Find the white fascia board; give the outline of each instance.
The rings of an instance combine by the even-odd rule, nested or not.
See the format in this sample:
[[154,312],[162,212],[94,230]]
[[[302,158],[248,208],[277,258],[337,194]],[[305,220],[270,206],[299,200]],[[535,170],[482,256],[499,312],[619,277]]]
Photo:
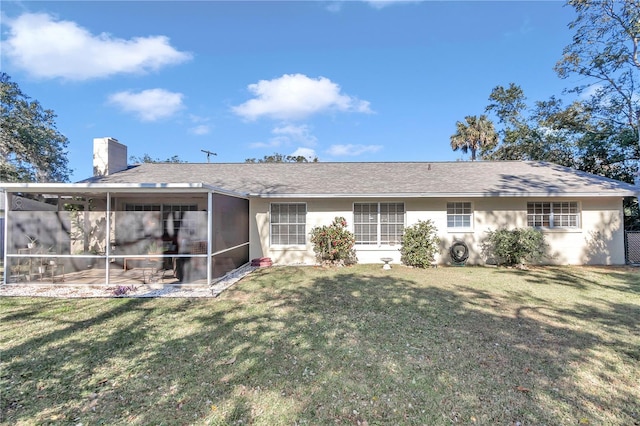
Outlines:
[[19,191],[26,192],[67,192],[90,191],[105,191],[115,192],[119,190],[128,191],[134,190],[157,189],[164,189],[201,190],[206,188],[202,183],[140,183],[3,183],[2,188],[11,192]]
[[147,192],[164,193],[187,192],[203,193],[214,192],[242,198],[246,198],[248,194],[230,191],[201,183],[110,183],[71,183],[67,184],[53,183],[5,183],[0,184],[5,191],[12,192],[40,193],[44,192],[51,193],[105,192],[117,193],[126,192]]
[[621,191],[617,192],[587,192],[583,193],[577,192],[566,193],[550,192],[523,192],[519,193],[513,192],[479,193],[452,192],[448,193],[387,193],[365,194],[290,194],[251,193],[247,195],[251,197],[260,198],[299,198],[303,199],[324,198],[370,198],[374,199],[387,198],[489,198],[494,197],[498,198],[511,197],[544,198],[551,197],[574,198],[607,197],[618,197],[635,196],[634,191]]

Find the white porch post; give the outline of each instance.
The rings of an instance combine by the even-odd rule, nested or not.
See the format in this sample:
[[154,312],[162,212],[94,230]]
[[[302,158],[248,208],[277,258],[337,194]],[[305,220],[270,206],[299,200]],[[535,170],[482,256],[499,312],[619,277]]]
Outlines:
[[[640,158],[636,158],[635,164],[636,168],[634,179],[634,183],[636,196],[640,204]],[[637,129],[636,127],[637,133],[637,142],[640,147],[640,108],[636,111]]]
[[8,251],[8,219],[10,206],[9,205],[9,194],[7,191],[3,191],[4,203],[4,227],[3,248],[4,246],[3,260],[4,270],[2,284],[5,285],[7,284],[7,277],[10,272],[7,255]]
[[106,248],[105,252],[106,256],[105,263],[106,261],[105,274],[105,282],[108,286],[110,282],[110,270],[111,232],[111,200],[110,191],[105,194],[107,198],[106,203],[106,243]]
[[209,191],[208,194],[207,221],[208,225],[207,230],[208,228],[207,242],[208,240],[207,249],[207,283],[210,287],[212,280],[212,268],[213,262],[212,258],[213,236],[213,192]]

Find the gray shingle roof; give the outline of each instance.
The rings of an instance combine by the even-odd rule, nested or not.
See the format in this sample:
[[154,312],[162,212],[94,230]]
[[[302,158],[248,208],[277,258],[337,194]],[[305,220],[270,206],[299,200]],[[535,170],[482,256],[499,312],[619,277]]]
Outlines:
[[320,197],[325,196],[537,196],[629,196],[634,195],[634,187],[629,184],[549,163],[522,161],[480,161],[475,162],[390,162],[368,163],[333,163],[327,162],[303,163],[146,163],[130,167],[126,170],[107,176],[88,179],[80,183],[136,184],[151,183],[201,183],[226,190],[244,194],[264,196]]

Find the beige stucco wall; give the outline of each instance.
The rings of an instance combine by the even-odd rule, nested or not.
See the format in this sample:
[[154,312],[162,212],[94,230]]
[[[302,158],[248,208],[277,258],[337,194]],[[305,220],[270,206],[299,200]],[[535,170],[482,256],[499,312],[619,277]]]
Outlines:
[[[441,241],[441,251],[435,260],[442,265],[451,262],[448,250],[454,240],[462,240],[470,247],[469,263],[482,264],[487,260],[482,252],[482,243],[488,231],[502,227],[513,228],[526,226],[526,206],[529,201],[550,201],[542,198],[488,198],[432,198],[388,199],[383,202],[405,202],[406,224],[411,225],[420,220],[431,219],[437,227]],[[622,198],[553,198],[551,201],[578,201],[581,211],[581,228],[576,230],[544,230],[550,248],[547,263],[560,264],[625,264]],[[277,264],[315,264],[315,256],[307,237],[307,245],[279,247],[269,245],[269,208],[271,202],[285,203],[301,201],[296,199],[250,199],[250,258],[269,257]],[[337,216],[344,216],[352,228],[354,202],[374,202],[382,200],[333,198],[329,199],[309,199],[305,201],[307,208],[307,234],[314,226],[327,225]],[[446,202],[465,201],[473,203],[473,227],[463,232],[446,230]],[[381,263],[380,257],[392,257],[395,264],[400,262],[399,246],[370,247],[355,246],[359,263]]]

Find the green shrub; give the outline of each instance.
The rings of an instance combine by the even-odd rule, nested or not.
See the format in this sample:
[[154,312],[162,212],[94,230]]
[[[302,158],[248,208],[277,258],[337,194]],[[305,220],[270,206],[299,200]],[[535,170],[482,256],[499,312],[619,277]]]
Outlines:
[[437,235],[437,229],[433,224],[431,220],[419,221],[415,224],[405,228],[403,238],[401,250],[401,260],[405,265],[423,268],[429,267],[433,262],[435,258],[435,254],[439,251],[439,245],[440,241]]
[[484,244],[484,250],[487,255],[493,256],[498,264],[511,266],[537,262],[546,256],[547,243],[541,231],[532,228],[500,229],[494,231],[489,231],[487,240]]
[[314,227],[310,233],[314,251],[319,262],[345,265],[357,263],[355,251],[353,248],[355,244],[355,236],[346,228],[347,222],[344,217],[336,217],[330,226],[326,226]]

